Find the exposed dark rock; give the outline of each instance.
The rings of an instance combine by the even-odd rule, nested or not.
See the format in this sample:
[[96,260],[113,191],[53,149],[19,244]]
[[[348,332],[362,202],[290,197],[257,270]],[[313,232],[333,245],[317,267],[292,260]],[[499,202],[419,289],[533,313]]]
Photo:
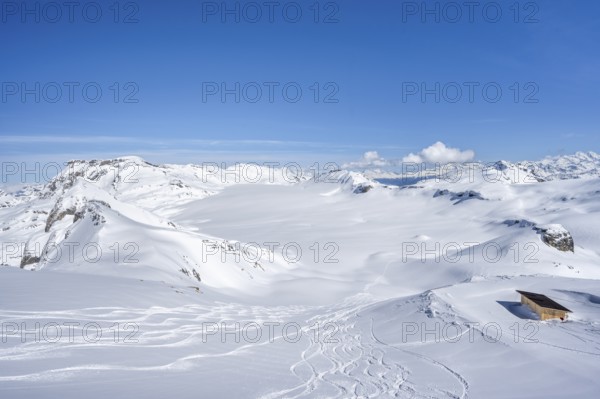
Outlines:
[[112,209],[109,203],[106,202],[101,200],[91,200],[90,203],[94,203],[102,205],[110,209]]
[[92,200],[88,201],[84,198],[85,205],[72,206],[65,209],[63,207],[62,200],[59,199],[50,213],[46,221],[45,232],[49,232],[54,223],[61,220],[66,216],[74,216],[73,223],[74,223],[83,218],[87,213],[91,214],[95,225],[106,222],[104,218],[100,213],[100,211],[97,205],[101,205],[111,209],[109,204],[100,200]]
[[373,190],[373,186],[369,185],[360,185],[356,187],[353,192],[356,194],[363,194],[369,192],[372,188]]
[[94,204],[100,204],[110,208],[109,204],[108,204],[103,201],[91,201],[79,211],[75,213],[73,223],[74,223],[81,219],[85,218],[86,215],[90,215],[92,221],[95,227],[106,222],[106,219],[101,215],[99,208]]
[[568,230],[559,224],[554,224],[539,226],[533,222],[524,219],[518,220],[507,220],[503,223],[511,227],[517,225],[521,228],[530,228],[540,235],[543,242],[549,246],[550,246],[564,252],[574,252],[574,241],[572,236]]
[[38,263],[39,262],[41,258],[39,256],[35,256],[33,253],[26,250],[25,249],[21,260],[20,268],[22,269],[26,266],[32,264]]
[[494,163],[493,166],[496,170],[502,171],[507,170],[509,169],[510,165],[508,162],[502,160]]
[[198,272],[194,269],[192,269],[192,272],[195,278],[200,282],[201,282],[201,278]]
[[176,186],[180,188],[189,188],[189,186],[185,184],[179,179],[175,179],[170,181],[170,185]]
[[446,189],[441,190],[437,190],[432,197],[436,198],[442,196],[450,196],[450,201],[456,201],[454,205],[471,199],[486,200],[479,192],[474,191],[470,190],[462,192],[453,192]]
[[542,241],[546,244],[559,250],[565,252],[574,252],[574,241],[572,236],[569,231],[565,229],[562,225],[555,224],[551,225],[539,227],[534,227],[534,230],[538,231],[542,237]]
[[521,228],[528,227],[534,227],[536,223],[523,219],[516,219],[514,220],[510,219],[512,220],[507,220],[503,222],[505,224],[510,227],[517,225]]
[[62,210],[60,206],[60,200],[50,213],[46,221],[45,232],[49,232],[53,224],[58,221],[62,220],[65,216],[70,215],[72,216],[76,214],[76,210],[75,207],[72,207]]

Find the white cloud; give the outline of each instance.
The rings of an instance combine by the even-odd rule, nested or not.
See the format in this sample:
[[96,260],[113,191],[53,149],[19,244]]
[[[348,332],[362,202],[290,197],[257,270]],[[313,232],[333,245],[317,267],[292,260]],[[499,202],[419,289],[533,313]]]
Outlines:
[[344,168],[353,168],[360,167],[358,168],[377,167],[381,167],[390,166],[391,162],[379,156],[378,151],[368,151],[363,154],[362,158],[358,161],[347,163],[341,166]]
[[401,159],[386,159],[380,156],[377,151],[366,151],[359,160],[345,163],[342,166],[343,169],[361,169],[397,167],[404,163],[420,163],[433,164],[438,163],[443,164],[455,162],[467,162],[473,160],[476,153],[472,150],[461,150],[457,148],[448,147],[442,142],[439,141],[417,153],[411,153]]
[[422,163],[423,161],[423,160],[420,155],[419,155],[411,153],[409,155],[404,157],[402,160],[402,162],[409,163]]
[[447,147],[444,143],[438,141],[434,144],[424,149],[417,154],[411,153],[403,158],[401,162],[410,163],[442,163],[461,162],[465,162],[473,160],[475,156],[474,150],[459,150],[461,149]]

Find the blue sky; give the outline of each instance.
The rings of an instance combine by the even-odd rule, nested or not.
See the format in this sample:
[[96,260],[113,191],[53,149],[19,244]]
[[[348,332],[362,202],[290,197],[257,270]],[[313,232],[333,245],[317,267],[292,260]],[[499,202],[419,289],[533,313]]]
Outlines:
[[[281,1],[271,9],[262,2],[200,1],[81,2],[71,11],[59,1],[60,9],[45,2],[3,2],[0,18],[2,44],[0,118],[0,155],[3,160],[62,161],[73,158],[102,158],[134,153],[156,162],[248,161],[271,160],[310,162],[332,160],[338,162],[355,160],[368,150],[390,159],[398,159],[441,141],[452,147],[473,151],[480,160],[519,160],[589,150],[600,152],[600,46],[600,4],[596,1],[481,2],[471,10],[461,2],[343,1]],[[222,87],[231,91],[222,98]],[[430,90],[423,98],[422,89]]]

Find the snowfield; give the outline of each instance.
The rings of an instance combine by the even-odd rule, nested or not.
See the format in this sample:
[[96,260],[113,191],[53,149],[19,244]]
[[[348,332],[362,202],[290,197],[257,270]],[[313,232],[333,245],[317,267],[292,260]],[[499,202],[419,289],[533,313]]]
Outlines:
[[[233,398],[597,398],[600,384],[600,156],[589,152],[535,162],[456,165],[438,170],[423,171],[409,178],[392,172],[332,170],[317,175],[250,165],[225,169],[215,165],[153,165],[135,156],[103,161],[75,161],[48,184],[0,190],[0,396],[8,398],[58,397]],[[522,305],[516,289],[544,293],[572,311],[567,321],[540,321],[533,311]]]

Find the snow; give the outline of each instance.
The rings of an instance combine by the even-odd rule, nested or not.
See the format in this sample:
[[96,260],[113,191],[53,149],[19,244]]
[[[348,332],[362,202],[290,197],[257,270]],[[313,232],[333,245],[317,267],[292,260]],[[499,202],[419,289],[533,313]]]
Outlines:
[[[497,163],[493,170],[480,165],[457,178],[444,178],[436,173],[409,186],[394,187],[377,183],[372,175],[344,169],[290,180],[283,170],[224,168],[212,165],[152,165],[135,156],[105,161],[78,161],[47,185],[0,191],[0,237],[2,244],[0,275],[0,395],[13,398],[48,397],[104,396],[167,397],[286,397],[527,398],[596,397],[599,387],[600,321],[599,179],[593,174],[600,158],[591,152],[541,161],[540,172],[527,170],[524,163]],[[573,311],[567,321],[540,321],[520,300],[516,289],[545,294]],[[534,226],[550,233],[571,233],[576,252],[562,252],[544,243]],[[40,258],[21,267],[25,248]]]

